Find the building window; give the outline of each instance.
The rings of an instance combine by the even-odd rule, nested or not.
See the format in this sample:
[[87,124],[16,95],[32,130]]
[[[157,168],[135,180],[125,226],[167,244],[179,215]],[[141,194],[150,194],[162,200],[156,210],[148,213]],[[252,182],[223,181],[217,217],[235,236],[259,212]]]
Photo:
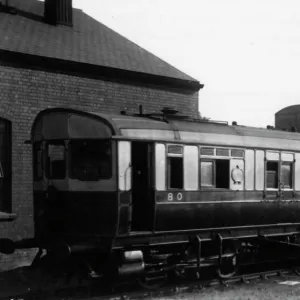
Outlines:
[[266,182],[267,188],[273,188],[277,189],[278,187],[278,162],[272,161],[267,161],[266,168]]
[[12,183],[12,162],[11,139],[11,122],[7,120],[0,118],[0,211],[11,212],[11,205]]
[[168,176],[168,188],[171,189],[183,189],[183,181],[184,176],[183,171],[183,147],[178,145],[169,145],[168,148],[167,168]]
[[47,146],[47,159],[46,174],[48,178],[53,179],[64,179],[66,176],[66,169],[65,150],[65,146],[64,141],[61,141],[53,143],[48,143]]
[[230,160],[217,159],[215,160],[201,160],[201,186],[205,188],[209,187],[218,188],[222,188],[229,189],[230,185]]
[[280,181],[283,186],[283,188],[288,189],[292,189],[293,187],[293,175],[292,177],[293,171],[293,164],[290,162],[282,162],[281,167],[281,176]]

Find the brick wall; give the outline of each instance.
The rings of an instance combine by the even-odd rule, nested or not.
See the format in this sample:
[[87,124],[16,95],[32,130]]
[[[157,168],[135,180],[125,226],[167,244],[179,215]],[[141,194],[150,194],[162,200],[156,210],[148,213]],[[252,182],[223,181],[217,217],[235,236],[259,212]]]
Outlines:
[[0,232],[2,237],[9,237],[15,239],[19,239],[33,236],[33,230],[32,183],[31,152],[31,145],[25,145],[24,141],[30,139],[30,132],[33,121],[38,112],[46,108],[58,106],[70,106],[74,108],[92,111],[107,112],[118,112],[125,108],[132,112],[138,112],[138,104],[142,104],[145,112],[159,111],[163,106],[171,106],[186,114],[196,116],[198,109],[198,93],[175,92],[159,89],[127,85],[113,82],[34,70],[14,68],[0,65],[0,116],[12,121],[12,204],[13,212],[17,213],[18,219],[11,223],[0,223]]

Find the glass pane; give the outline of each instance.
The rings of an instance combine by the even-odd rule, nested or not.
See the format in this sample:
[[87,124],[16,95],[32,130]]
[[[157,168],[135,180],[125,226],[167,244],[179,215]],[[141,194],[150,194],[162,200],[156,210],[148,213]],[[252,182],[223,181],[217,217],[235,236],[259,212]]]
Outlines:
[[219,156],[229,156],[229,149],[225,149],[217,148],[216,151],[216,155]]
[[203,155],[213,156],[214,154],[214,148],[210,148],[204,147],[199,151],[201,151],[200,154]]
[[51,161],[64,160],[64,149],[65,151],[64,145],[55,145],[49,144],[48,147],[48,156],[50,160]]
[[231,152],[231,156],[235,157],[239,157],[243,158],[244,156],[244,151],[242,150],[236,149],[232,149]]
[[168,153],[173,154],[181,154],[183,153],[183,149],[182,146],[174,145],[169,145],[168,148]]
[[66,173],[65,158],[65,148],[64,144],[48,144],[48,148],[47,151],[48,155],[47,166],[47,175],[49,178],[56,179],[60,179],[65,178]]
[[74,140],[70,142],[70,177],[73,178],[89,181],[94,181],[99,179],[110,178],[112,175],[112,164],[111,143],[106,141],[98,140]]
[[212,161],[202,161],[201,164],[201,186],[204,187],[210,187],[214,186],[214,175],[213,168],[214,166]]
[[228,189],[230,186],[230,161],[228,160],[223,160],[219,159],[215,161],[216,165],[216,188],[224,188]]
[[169,184],[169,188],[173,188],[182,189],[183,187],[183,158],[181,157],[169,157],[168,160],[168,172]]
[[269,162],[268,160],[267,165],[267,171],[266,169],[267,177],[267,188],[278,188],[278,162]]
[[281,167],[281,178],[280,182],[284,185],[284,188],[292,188],[292,164],[283,163]]

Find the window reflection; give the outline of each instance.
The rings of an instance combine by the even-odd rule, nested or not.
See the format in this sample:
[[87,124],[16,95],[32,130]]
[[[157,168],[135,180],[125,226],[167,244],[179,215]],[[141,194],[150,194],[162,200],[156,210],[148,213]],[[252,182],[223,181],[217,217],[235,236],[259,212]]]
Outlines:
[[281,166],[281,180],[280,180],[283,185],[284,188],[291,189],[292,187],[292,163],[288,163],[284,162]]
[[272,161],[268,161],[266,166],[267,182],[267,188],[278,188],[278,162]]

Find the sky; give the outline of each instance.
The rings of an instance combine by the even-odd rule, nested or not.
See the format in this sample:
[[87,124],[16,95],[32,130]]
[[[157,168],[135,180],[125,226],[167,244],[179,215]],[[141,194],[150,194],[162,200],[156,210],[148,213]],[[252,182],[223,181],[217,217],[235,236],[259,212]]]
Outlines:
[[199,109],[202,115],[214,120],[236,121],[241,125],[264,127],[268,125],[274,125],[274,116],[277,111],[289,105],[300,104],[300,0],[150,0],[73,0],[73,6],[79,8],[97,20],[201,82],[205,86],[199,93]]

